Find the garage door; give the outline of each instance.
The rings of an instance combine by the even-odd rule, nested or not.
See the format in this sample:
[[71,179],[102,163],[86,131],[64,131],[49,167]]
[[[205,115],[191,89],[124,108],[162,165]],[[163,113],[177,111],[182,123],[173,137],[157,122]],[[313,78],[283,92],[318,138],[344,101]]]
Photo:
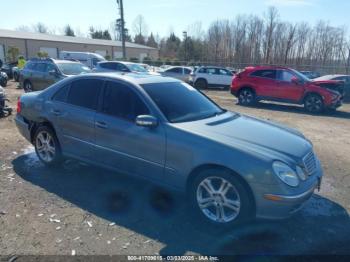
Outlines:
[[4,63],[5,61],[5,56],[4,45],[0,45],[0,58]]
[[40,46],[40,51],[42,52],[46,52],[50,58],[52,58],[56,59],[57,57],[58,50],[57,48],[41,47]]
[[115,51],[114,54],[114,59],[119,59],[123,58],[123,52]]

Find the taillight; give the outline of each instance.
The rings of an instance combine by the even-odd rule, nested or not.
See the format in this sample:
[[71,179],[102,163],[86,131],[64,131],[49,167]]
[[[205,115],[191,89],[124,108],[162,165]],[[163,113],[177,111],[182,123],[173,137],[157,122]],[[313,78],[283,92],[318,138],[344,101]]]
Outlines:
[[17,104],[17,112],[18,114],[21,113],[21,102],[20,97],[18,97]]

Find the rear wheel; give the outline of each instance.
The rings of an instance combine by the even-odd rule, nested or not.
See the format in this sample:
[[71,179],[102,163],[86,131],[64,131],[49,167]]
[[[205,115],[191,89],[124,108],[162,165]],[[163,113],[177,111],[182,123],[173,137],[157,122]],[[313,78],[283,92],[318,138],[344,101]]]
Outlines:
[[204,225],[212,226],[218,230],[233,226],[249,220],[252,216],[254,204],[252,202],[246,187],[236,176],[236,175],[227,170],[218,168],[211,168],[201,172],[195,179],[191,187],[189,194],[191,203],[191,207],[194,211],[196,215]]
[[55,166],[61,163],[62,159],[62,156],[60,146],[57,138],[54,131],[49,127],[45,126],[41,126],[43,127],[39,127],[35,134],[34,139],[34,144],[36,152],[36,153],[39,158],[45,165],[50,166]]
[[25,81],[24,84],[24,88],[23,86],[24,90],[24,91],[28,93],[28,92],[32,92],[33,90],[33,86],[31,82],[29,81]]
[[14,75],[14,79],[17,83],[19,80],[19,76],[17,72],[15,72]]
[[322,99],[319,95],[315,94],[309,94],[305,99],[304,104],[305,110],[311,113],[319,113],[323,111],[324,109],[324,104]]
[[198,79],[195,83],[195,88],[200,89],[207,89],[208,85],[206,80],[204,79]]
[[238,98],[239,104],[246,106],[253,105],[256,101],[256,99],[255,94],[253,90],[249,88],[243,88],[239,93]]

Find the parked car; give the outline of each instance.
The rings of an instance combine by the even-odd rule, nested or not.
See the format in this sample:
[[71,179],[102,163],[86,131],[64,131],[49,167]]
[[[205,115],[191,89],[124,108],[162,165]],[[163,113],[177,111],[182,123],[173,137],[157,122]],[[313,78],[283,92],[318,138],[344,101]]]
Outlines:
[[314,79],[319,77],[322,75],[318,72],[310,71],[300,71],[300,73],[301,73],[305,76],[310,79]]
[[106,59],[102,56],[98,54],[94,53],[86,52],[79,52],[65,51],[61,51],[59,54],[59,58],[64,60],[73,61],[78,61],[87,66],[91,69],[95,68],[99,62],[106,61]]
[[336,81],[343,81],[345,86],[345,88],[344,93],[345,91],[344,100],[346,102],[350,102],[350,75],[345,75],[336,74],[332,75],[327,75],[317,78],[313,79],[314,82],[318,82],[319,83],[325,81],[326,81],[326,83],[333,80]]
[[17,63],[18,62],[14,62],[12,63],[4,63],[1,68],[0,71],[6,73],[9,79],[15,78],[14,77],[13,72],[13,68],[16,67]]
[[0,86],[5,87],[7,86],[8,78],[7,74],[4,72],[0,72]]
[[181,80],[185,82],[189,82],[190,75],[192,74],[192,69],[187,67],[176,66],[172,67],[171,67],[159,73],[163,76],[172,77]]
[[[264,66],[265,67],[248,67],[242,72],[236,75],[233,79],[231,89],[231,93],[237,97],[241,105],[251,105],[260,100],[273,101],[297,104],[303,104],[306,110],[313,113],[319,113],[325,109],[336,109],[342,105],[343,93],[339,90],[343,90],[343,83],[339,81],[313,82],[302,74],[295,70],[289,68]],[[327,87],[323,86],[327,83]]]
[[217,67],[199,67],[190,77],[189,82],[199,89],[205,89],[209,87],[219,87],[228,88],[230,85],[232,81],[233,73],[229,70],[225,68]]
[[20,86],[27,92],[36,91],[44,89],[57,82],[67,77],[92,72],[89,68],[83,64],[79,62],[75,62],[63,60],[45,59],[30,59],[26,64],[20,75]]
[[68,78],[41,92],[22,95],[18,100],[16,124],[21,134],[33,144],[40,160],[49,167],[59,165],[64,158],[72,158],[127,174],[134,175],[186,193],[193,212],[204,222],[217,228],[225,228],[255,217],[264,218],[285,218],[297,212],[312,195],[315,189],[320,187],[322,175],[322,168],[311,143],[298,131],[281,125],[228,111],[221,108],[200,92],[184,82],[172,78],[135,74],[90,74]]
[[129,73],[146,74],[150,74],[159,75],[159,74],[155,72],[151,72],[147,70],[141,65],[137,63],[128,62],[114,61],[107,61],[105,62],[101,62],[97,64],[96,68],[93,69],[94,72],[114,72]]

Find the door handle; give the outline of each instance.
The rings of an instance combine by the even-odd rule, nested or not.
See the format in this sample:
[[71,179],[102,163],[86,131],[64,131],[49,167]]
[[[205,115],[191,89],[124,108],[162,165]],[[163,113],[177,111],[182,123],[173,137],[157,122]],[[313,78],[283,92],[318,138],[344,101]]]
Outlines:
[[54,109],[51,111],[55,116],[59,116],[63,114],[62,113],[60,110]]
[[95,122],[96,127],[97,127],[101,129],[107,129],[107,127],[108,127],[106,123],[104,122],[96,121],[98,122]]

